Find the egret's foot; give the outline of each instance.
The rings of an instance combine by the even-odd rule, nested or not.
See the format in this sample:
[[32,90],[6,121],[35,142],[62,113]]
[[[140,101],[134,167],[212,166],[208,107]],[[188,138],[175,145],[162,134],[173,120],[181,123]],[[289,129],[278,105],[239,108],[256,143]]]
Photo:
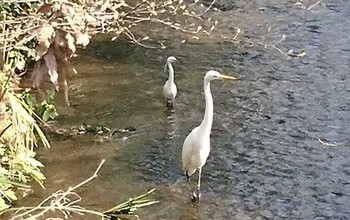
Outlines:
[[172,109],[174,108],[174,103],[172,102],[167,102],[166,105],[167,108]]
[[193,193],[191,196],[191,201],[195,203],[198,203],[201,196],[200,192],[199,194],[197,194]]

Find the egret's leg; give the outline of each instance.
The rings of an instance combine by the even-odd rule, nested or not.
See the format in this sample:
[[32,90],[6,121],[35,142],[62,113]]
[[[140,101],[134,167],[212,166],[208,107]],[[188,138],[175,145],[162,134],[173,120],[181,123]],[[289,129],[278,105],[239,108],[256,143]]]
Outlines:
[[191,190],[192,196],[192,201],[194,197],[196,197],[195,193],[192,187],[191,180],[190,182],[190,177],[186,171],[186,177]]
[[201,178],[201,174],[202,168],[199,168],[198,171],[198,176],[197,191],[197,199],[198,201],[201,195],[200,192]]
[[166,103],[166,107],[169,109],[173,108],[172,100],[168,99],[165,100]]
[[167,107],[171,109],[174,108],[174,100],[168,100],[167,103]]

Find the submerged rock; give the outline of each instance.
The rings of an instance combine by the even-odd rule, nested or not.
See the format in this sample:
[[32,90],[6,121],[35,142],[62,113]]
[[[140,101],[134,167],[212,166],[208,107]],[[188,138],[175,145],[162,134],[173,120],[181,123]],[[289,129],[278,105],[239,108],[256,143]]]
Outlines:
[[[230,0],[216,0],[214,4],[212,5],[215,7],[223,11],[227,11],[231,10],[235,8],[235,5],[236,1]],[[214,0],[202,0],[203,4],[207,7],[211,5],[213,1]]]

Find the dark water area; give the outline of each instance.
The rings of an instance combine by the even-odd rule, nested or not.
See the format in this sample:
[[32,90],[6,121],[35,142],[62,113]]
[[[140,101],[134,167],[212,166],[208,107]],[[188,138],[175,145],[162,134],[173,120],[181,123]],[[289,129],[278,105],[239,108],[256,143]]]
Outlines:
[[[325,1],[308,11],[294,4],[298,1],[249,1],[240,8],[233,6],[232,10],[210,14],[221,21],[216,33],[206,42],[182,44],[174,44],[166,49],[146,49],[120,41],[114,42],[104,39],[93,41],[87,49],[81,51],[75,62],[79,74],[70,81],[71,108],[60,106],[59,124],[68,127],[84,123],[109,127],[117,129],[133,126],[137,131],[114,136],[112,140],[98,142],[95,136],[81,136],[53,139],[51,150],[39,150],[37,158],[45,164],[46,190],[35,187],[34,193],[24,200],[24,204],[36,204],[44,197],[59,189],[63,189],[84,180],[92,174],[102,159],[107,160],[97,179],[77,191],[83,198],[82,204],[87,208],[101,210],[106,209],[132,196],[141,194],[152,188],[157,188],[155,196],[161,203],[138,211],[142,219],[350,219],[350,73],[350,1]],[[212,82],[212,90],[214,101],[214,122],[211,137],[211,153],[202,173],[202,201],[196,206],[191,205],[188,186],[182,176],[181,163],[181,151],[183,142],[187,134],[201,122],[204,110],[203,77],[208,69],[215,69],[237,77],[235,82]],[[178,86],[178,95],[173,113],[166,112],[161,93],[166,77],[162,72],[166,57],[175,55],[179,60],[175,65],[175,79]],[[283,54],[292,49],[296,51],[305,48],[306,57],[294,58]],[[230,41],[238,26],[242,31],[239,43]],[[282,39],[282,34],[286,36],[285,40],[273,47],[274,43]],[[75,215],[73,219],[91,219]],[[171,32],[167,36],[171,41]]]

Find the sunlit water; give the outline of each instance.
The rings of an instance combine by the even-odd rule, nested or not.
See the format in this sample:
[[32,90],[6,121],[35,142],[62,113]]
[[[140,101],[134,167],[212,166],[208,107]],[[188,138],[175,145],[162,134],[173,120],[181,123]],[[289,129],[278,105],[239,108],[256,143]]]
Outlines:
[[[82,204],[89,209],[104,210],[132,196],[141,194],[152,188],[157,188],[155,196],[161,203],[138,211],[142,219],[350,219],[350,145],[350,94],[349,63],[350,5],[347,1],[324,1],[325,6],[318,6],[307,12],[294,5],[295,1],[252,1],[243,8],[225,12],[220,15],[223,23],[217,33],[229,39],[236,33],[234,27],[240,27],[245,40],[257,42],[267,36],[265,44],[272,44],[274,38],[277,42],[284,33],[288,38],[277,46],[285,52],[306,48],[305,58],[288,58],[272,47],[251,46],[247,43],[234,44],[229,42],[222,43],[211,38],[210,43],[192,44],[176,44],[165,50],[148,50],[121,42],[95,41],[77,58],[75,64],[80,73],[70,81],[70,94],[72,107],[61,108],[60,124],[67,127],[84,123],[109,127],[117,129],[134,126],[137,131],[115,136],[112,140],[100,142],[97,137],[90,136],[62,137],[53,138],[52,150],[40,150],[38,157],[47,166],[43,169],[47,177],[46,190],[35,187],[34,193],[22,203],[34,205],[52,192],[76,184],[90,176],[104,157],[106,162],[97,178],[77,191],[83,198]],[[212,151],[203,170],[202,183],[202,200],[195,208],[190,202],[189,189],[183,178],[180,161],[182,144],[187,134],[200,123],[204,111],[203,78],[205,71],[214,68],[240,78],[234,82],[212,82],[212,90],[215,107],[214,123],[211,137]],[[162,73],[165,60],[168,55],[175,55],[180,61],[175,64],[178,95],[173,113],[166,112],[160,90],[167,77]],[[75,215],[74,219],[88,219]]]

